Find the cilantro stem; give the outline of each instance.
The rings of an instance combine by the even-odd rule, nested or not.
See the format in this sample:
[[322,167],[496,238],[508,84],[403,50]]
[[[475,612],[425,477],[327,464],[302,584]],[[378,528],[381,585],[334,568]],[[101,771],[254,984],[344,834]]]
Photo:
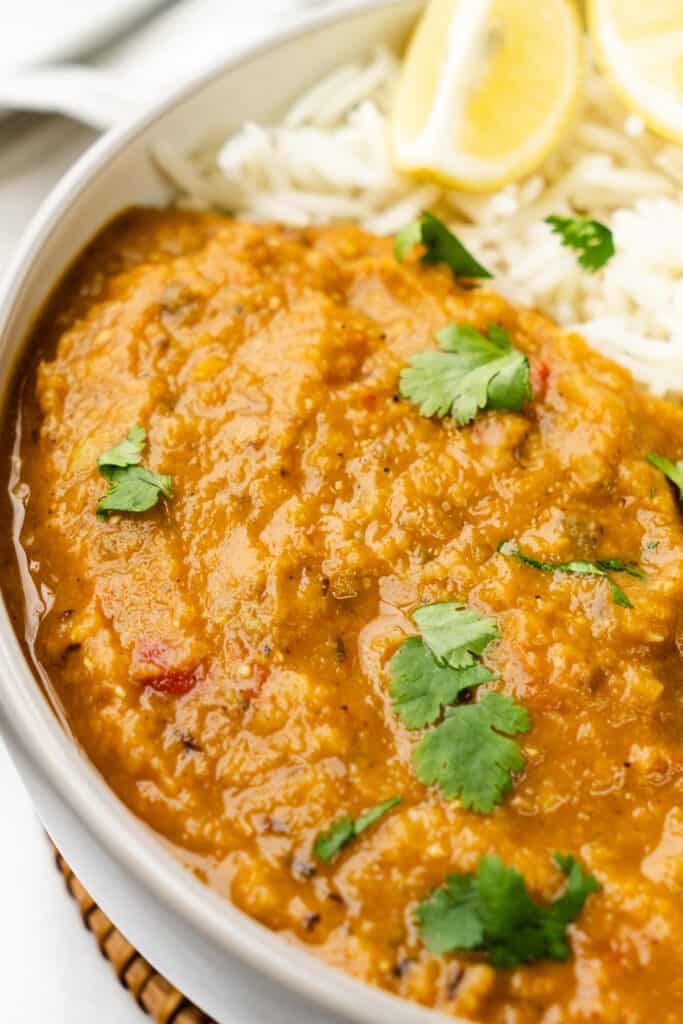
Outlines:
[[499,552],[539,571],[556,572],[579,575],[597,576],[605,579],[609,585],[614,603],[621,607],[630,609],[634,607],[627,595],[618,585],[610,574],[614,572],[622,572],[639,579],[645,578],[646,574],[636,566],[632,564],[619,559],[606,559],[594,561],[575,560],[565,563],[540,561],[514,548],[509,541],[500,543],[498,548]]

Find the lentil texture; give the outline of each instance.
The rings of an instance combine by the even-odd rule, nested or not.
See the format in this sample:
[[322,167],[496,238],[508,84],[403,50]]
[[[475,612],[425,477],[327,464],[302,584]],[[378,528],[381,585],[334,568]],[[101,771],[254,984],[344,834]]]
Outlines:
[[[674,490],[645,457],[652,452],[683,459],[683,410],[640,393],[626,373],[535,312],[514,309],[492,291],[458,282],[446,268],[395,262],[390,244],[351,227],[297,230],[237,223],[213,214],[135,209],[124,214],[88,248],[51,301],[35,330],[7,435],[16,448],[3,534],[14,532],[25,570],[6,546],[1,580],[14,620],[54,689],[74,736],[119,797],[165,839],[188,869],[259,921],[325,961],[411,1000],[487,1024],[652,1024],[678,1024],[683,1018],[683,518]],[[469,812],[416,781],[410,756],[421,732],[408,732],[390,706],[388,662],[413,627],[408,614],[421,604],[460,599],[497,622],[502,637],[486,651],[485,663],[500,678],[482,688],[504,692],[528,708],[533,728],[519,740],[527,763],[508,798],[488,816]],[[555,850],[575,854],[602,884],[570,931],[573,960],[495,971],[481,955],[430,955],[419,941],[413,908],[451,873],[474,871],[481,856],[494,852],[521,871],[535,899],[551,899],[562,887]],[[400,370],[448,323],[501,324],[531,360],[534,397],[520,413],[486,412],[460,430],[448,419],[426,419],[396,393]],[[173,496],[145,514],[94,515],[105,486],[95,460],[138,423],[147,429],[145,467],[173,476]],[[505,540],[546,563],[620,558],[641,567],[644,578],[618,577],[634,607],[618,607],[603,579],[537,571],[497,551]],[[403,800],[326,864],[312,854],[316,835],[345,813],[353,819],[393,795]]]

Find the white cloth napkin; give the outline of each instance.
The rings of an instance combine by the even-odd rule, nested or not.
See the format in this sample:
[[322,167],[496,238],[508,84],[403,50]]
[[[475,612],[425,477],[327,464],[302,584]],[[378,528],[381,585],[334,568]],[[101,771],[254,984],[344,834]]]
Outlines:
[[[296,19],[303,11],[322,0],[186,0],[165,9],[137,32],[98,55],[97,62],[119,79],[126,93],[139,94],[142,105],[173,89],[194,74],[236,51],[281,24]],[[55,182],[94,139],[95,132],[63,120],[14,117],[0,123],[0,272],[30,216]]]
[[69,0],[59,3],[54,0],[22,0],[18,3],[7,0],[0,7],[2,14],[2,30],[0,34],[0,75],[20,67],[64,59],[102,45],[115,34],[125,30],[170,0]]
[[213,0],[187,0],[179,5],[172,6],[129,39],[109,50],[100,62],[120,75],[123,81],[136,84],[149,95],[154,95],[160,90],[174,87],[180,82],[232,53],[288,20],[293,20],[308,8],[324,5],[322,0]]

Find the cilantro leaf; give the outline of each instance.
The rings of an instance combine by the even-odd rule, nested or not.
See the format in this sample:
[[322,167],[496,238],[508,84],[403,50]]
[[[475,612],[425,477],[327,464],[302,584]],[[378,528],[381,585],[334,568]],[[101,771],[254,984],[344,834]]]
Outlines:
[[158,474],[139,465],[146,440],[146,431],[141,426],[134,426],[124,440],[98,457],[97,462],[100,474],[109,482],[110,488],[97,504],[97,515],[104,518],[108,512],[116,511],[125,512],[144,512],[155,506],[161,495],[170,500],[173,496],[171,475]]
[[423,216],[421,218],[406,225],[396,234],[394,246],[394,256],[398,262],[402,262],[409,251],[413,249],[415,245],[422,244],[423,220]]
[[459,797],[463,806],[484,813],[489,813],[511,787],[511,773],[524,767],[524,759],[516,742],[501,733],[514,735],[530,728],[527,711],[500,693],[488,693],[478,704],[451,706],[463,691],[490,681],[496,678],[479,659],[486,647],[499,636],[497,623],[459,602],[443,602],[419,607],[412,615],[422,635],[405,640],[390,661],[391,684],[390,689],[394,710],[410,730],[434,723],[445,710],[443,722],[424,736],[414,751],[413,760],[417,778],[426,785],[437,783],[447,799]]
[[679,490],[679,500],[683,503],[683,459],[675,464],[665,457],[654,454],[649,454],[647,458],[649,462],[663,473]]
[[462,692],[494,679],[494,675],[484,665],[475,664],[465,668],[453,668],[448,665],[440,665],[421,638],[409,637],[400,647],[390,662],[391,681],[390,694],[393,700],[393,709],[399,716],[408,729],[417,729],[434,722],[439,716],[444,706],[454,703]]
[[641,579],[645,578],[645,573],[633,564],[617,559],[609,559],[593,561],[576,560],[566,563],[555,563],[539,561],[513,548],[510,542],[504,542],[497,547],[501,553],[537,570],[582,575],[588,575],[602,577],[608,582],[614,603],[625,608],[633,608],[633,604],[625,593],[611,577],[610,572],[624,572],[633,577]]
[[446,226],[442,221],[428,211],[424,211],[418,220],[407,225],[396,235],[394,251],[396,259],[401,263],[407,252],[417,244],[422,244],[425,249],[420,261],[425,264],[446,263],[455,275],[471,278],[489,278],[493,276],[469,252],[460,241]]
[[496,967],[512,967],[545,959],[564,961],[570,958],[571,952],[565,929],[580,913],[589,895],[602,888],[593,875],[586,873],[572,856],[555,853],[555,862],[567,877],[566,889],[557,899],[546,905],[536,903],[529,894],[523,876],[514,868],[505,866],[498,856],[491,855],[481,858],[475,875],[452,875],[415,909],[415,917],[421,937],[430,951],[439,954],[459,950],[476,950],[486,953],[491,964]]
[[379,803],[362,814],[355,821],[347,815],[341,817],[331,824],[327,831],[320,832],[316,838],[313,849],[314,855],[328,864],[344,847],[402,801],[401,797],[396,796]]
[[421,938],[431,953],[441,954],[456,950],[473,950],[484,946],[485,936],[480,907],[479,895],[475,878],[471,875],[452,875],[448,876],[444,885],[434,890],[431,896],[416,907],[415,915]]
[[379,803],[362,814],[356,820],[354,826],[354,834],[358,836],[390,810],[401,803],[403,798],[396,796]]
[[420,607],[412,613],[412,617],[419,629],[423,640],[438,662],[446,664],[456,669],[470,666],[475,663],[475,656],[481,655],[490,642],[498,638],[500,632],[494,619],[482,617],[478,611],[469,608],[461,602],[439,602]]
[[125,467],[141,463],[142,452],[146,442],[146,430],[137,424],[128,433],[125,439],[99,456],[97,460],[97,464],[101,471],[106,467]]
[[562,895],[553,902],[553,912],[556,919],[566,925],[572,922],[581,911],[587,897],[591,892],[599,891],[602,887],[592,875],[584,875],[580,864],[572,855],[557,853],[553,856],[557,865],[567,877],[567,885]]
[[426,785],[438,784],[447,800],[459,797],[464,807],[480,813],[490,813],[512,786],[512,772],[521,771],[525,763],[519,745],[507,736],[529,731],[530,722],[527,710],[501,693],[487,693],[479,703],[448,708],[443,722],[425,736],[414,751],[413,759],[418,779]]
[[109,490],[99,501],[97,507],[98,516],[110,511],[133,512],[140,513],[148,510],[155,506],[162,495],[168,499],[173,498],[171,475],[158,474],[138,466],[128,466],[123,468],[113,468],[105,474],[111,485]]
[[581,266],[593,273],[602,268],[612,258],[616,251],[611,230],[600,222],[583,217],[563,217],[555,215],[545,218],[545,222],[550,225],[553,232],[560,236],[563,246],[571,247],[580,253],[578,261]]
[[344,815],[331,824],[328,830],[320,832],[316,838],[313,848],[314,855],[325,862],[330,862],[336,854],[354,838],[354,822],[348,815]]
[[413,355],[410,366],[401,371],[399,388],[401,395],[417,405],[422,416],[446,416],[449,412],[459,426],[469,423],[479,411],[486,409],[520,410],[531,395],[529,361],[522,351],[512,346],[507,332],[496,325],[490,325],[487,337],[467,324],[451,324],[437,334],[438,350],[429,349]]

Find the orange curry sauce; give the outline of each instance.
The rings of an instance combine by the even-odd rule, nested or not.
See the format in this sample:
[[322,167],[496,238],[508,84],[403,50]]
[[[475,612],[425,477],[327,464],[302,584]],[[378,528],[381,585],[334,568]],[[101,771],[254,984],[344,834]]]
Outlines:
[[[674,488],[646,459],[648,452],[683,458],[683,410],[640,394],[628,374],[538,314],[516,310],[490,291],[457,283],[449,269],[395,261],[391,244],[350,227],[298,230],[238,224],[216,215],[138,209],[127,212],[89,247],[49,305],[35,332],[6,443],[16,439],[14,521],[29,569],[21,579],[13,552],[6,549],[1,579],[17,630],[25,633],[79,743],[122,800],[167,840],[188,868],[254,918],[331,964],[414,1001],[489,1024],[593,1022],[681,1024],[683,1010],[683,519]],[[527,764],[503,804],[485,816],[418,783],[410,757],[421,733],[408,732],[392,709],[387,664],[404,637],[416,631],[408,615],[418,604],[459,599],[496,620],[501,636],[484,654],[499,689],[527,707],[533,728],[519,739]],[[495,971],[480,954],[431,955],[419,939],[413,908],[452,872],[473,872],[483,854],[495,852],[522,872],[535,899],[551,899],[563,886],[552,852],[573,853],[603,884],[569,930],[573,959]],[[398,376],[412,354],[432,344],[435,332],[452,321],[502,325],[532,360],[535,396],[520,413],[486,412],[462,429],[448,419],[427,419],[397,394]],[[106,488],[95,461],[136,423],[149,432],[144,465],[173,477],[174,497],[146,513],[95,518],[95,506]],[[646,578],[618,577],[634,608],[617,607],[604,580],[537,571],[496,552],[506,539],[544,560],[619,558],[638,564]],[[404,801],[326,865],[313,855],[314,837],[344,812],[354,816],[395,794]],[[3,535],[13,530],[7,504]]]

